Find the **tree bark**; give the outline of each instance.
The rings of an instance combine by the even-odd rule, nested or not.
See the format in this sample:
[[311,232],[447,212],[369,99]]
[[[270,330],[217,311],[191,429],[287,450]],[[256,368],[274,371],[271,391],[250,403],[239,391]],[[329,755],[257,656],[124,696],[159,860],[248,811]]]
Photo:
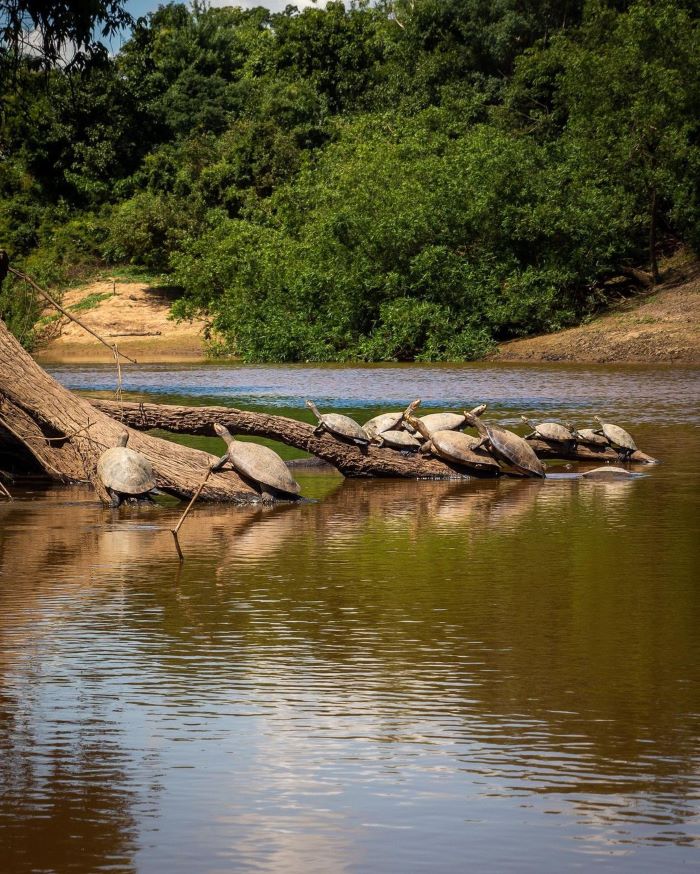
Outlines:
[[[314,426],[285,417],[245,411],[230,407],[195,407],[142,403],[122,403],[93,399],[92,404],[102,412],[119,417],[133,428],[143,430],[160,429],[176,433],[186,433],[196,435],[214,435],[213,426],[217,421],[234,432],[272,439],[313,454],[334,466],[347,477],[374,476],[447,479],[463,476],[465,471],[437,459],[426,458],[416,453],[402,453],[388,448],[371,446],[365,450],[345,443],[325,433],[319,436],[313,434]],[[530,443],[539,457],[601,462],[618,461],[618,454],[611,448],[597,449],[581,446],[569,451],[554,447],[543,441],[533,439]],[[657,460],[641,452],[635,452],[630,460],[640,463],[653,463]]]
[[[180,497],[190,497],[200,484],[210,464],[217,459],[209,454],[141,433],[98,410],[87,400],[68,391],[44,371],[20,345],[0,320],[0,432],[4,433],[0,445],[20,445],[31,455],[50,478],[63,482],[91,482],[103,502],[107,497],[96,475],[97,462],[104,449],[117,445],[118,436],[124,429],[130,433],[129,446],[142,453],[153,464],[158,488]],[[211,477],[202,492],[201,500],[247,503],[259,500],[259,494],[232,471],[226,471]]]

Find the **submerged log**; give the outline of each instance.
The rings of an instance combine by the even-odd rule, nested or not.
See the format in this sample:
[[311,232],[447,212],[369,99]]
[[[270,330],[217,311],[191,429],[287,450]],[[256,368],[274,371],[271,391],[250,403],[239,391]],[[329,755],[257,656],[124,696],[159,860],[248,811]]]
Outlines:
[[[347,477],[372,476],[445,479],[465,477],[464,470],[437,459],[427,458],[416,453],[404,453],[384,447],[371,446],[365,449],[344,442],[326,433],[316,436],[313,425],[286,417],[246,411],[230,407],[192,407],[145,403],[118,403],[111,401],[93,399],[92,403],[98,410],[121,419],[133,428],[143,430],[159,429],[177,433],[210,436],[214,434],[213,425],[217,422],[238,433],[268,438],[310,453],[332,465]],[[566,451],[539,440],[530,442],[539,457],[601,462],[619,461],[618,455],[611,447],[600,450],[582,446]],[[633,455],[631,461],[647,463],[655,461],[649,456],[639,452]]]
[[[0,446],[20,446],[50,478],[63,482],[91,482],[103,502],[107,496],[96,475],[97,460],[105,449],[115,445],[126,424],[98,410],[86,399],[71,393],[45,372],[20,345],[0,319],[0,432],[3,436]],[[130,434],[129,446],[143,454],[154,467],[158,488],[180,497],[189,497],[196,491],[214,457],[204,452],[175,444],[125,427]],[[259,500],[259,495],[234,472],[228,471],[209,478],[200,499],[246,503]]]

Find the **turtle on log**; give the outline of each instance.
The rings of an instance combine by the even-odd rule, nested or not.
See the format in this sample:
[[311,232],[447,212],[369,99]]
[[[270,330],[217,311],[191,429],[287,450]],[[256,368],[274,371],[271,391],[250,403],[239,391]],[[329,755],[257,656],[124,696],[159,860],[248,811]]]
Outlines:
[[220,470],[228,462],[245,479],[254,483],[260,491],[263,501],[270,502],[279,497],[284,499],[299,498],[300,486],[292,476],[287,466],[279,455],[269,447],[250,442],[235,441],[233,436],[227,428],[217,423],[213,425],[216,432],[227,444],[227,451],[211,468],[213,472]]
[[362,425],[362,429],[370,440],[374,440],[388,431],[400,431],[404,423],[404,418],[418,405],[419,401],[414,401],[408,407],[406,411],[402,412],[395,412],[379,414],[366,422]]
[[97,474],[110,496],[110,505],[114,508],[118,507],[123,501],[135,499],[147,500],[150,492],[156,488],[155,476],[151,464],[143,455],[132,449],[126,448],[130,436],[125,430],[119,437],[117,446],[106,450],[100,457],[97,464]]
[[511,466],[520,472],[533,477],[545,478],[545,470],[544,466],[530,445],[520,436],[498,426],[485,423],[471,413],[465,411],[465,418],[470,426],[476,428],[481,438],[475,449],[485,444],[495,456],[502,459]]
[[532,433],[525,435],[525,439],[540,439],[546,442],[559,445],[568,448],[573,448],[575,441],[574,436],[570,429],[556,422],[545,422],[537,424],[533,422],[525,416],[521,415],[521,419],[532,429]]
[[614,448],[618,450],[622,461],[628,460],[631,455],[638,449],[635,442],[629,433],[622,428],[616,425],[608,423],[604,423],[598,416],[593,416],[600,426],[600,431]]
[[571,432],[576,442],[588,446],[603,449],[610,445],[606,437],[598,431],[593,429],[577,429],[572,422],[567,422],[566,426]]
[[359,445],[368,446],[370,438],[360,425],[351,418],[342,414],[330,413],[322,414],[311,400],[307,400],[306,405],[318,420],[318,424],[314,430],[314,434],[318,435],[326,431],[334,436],[343,438]]

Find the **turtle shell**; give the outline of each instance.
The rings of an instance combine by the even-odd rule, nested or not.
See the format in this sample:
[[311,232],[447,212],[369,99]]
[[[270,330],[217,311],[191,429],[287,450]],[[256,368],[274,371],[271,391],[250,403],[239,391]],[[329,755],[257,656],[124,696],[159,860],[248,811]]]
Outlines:
[[154,473],[150,462],[141,454],[127,447],[120,446],[106,450],[99,459],[97,466],[97,474],[105,487],[115,492],[128,495],[137,495],[144,494],[154,489],[156,485]]
[[542,463],[526,440],[513,432],[491,425],[484,425],[494,451],[512,466],[522,472],[533,476],[545,478],[545,470]]
[[350,439],[358,440],[362,442],[369,442],[369,437],[359,424],[349,417],[342,414],[328,413],[321,416],[321,422],[328,430],[334,434]]
[[362,427],[366,435],[371,439],[387,431],[397,428],[403,420],[403,412],[397,412],[395,413],[385,413],[374,417],[366,422]]
[[616,425],[608,423],[601,423],[602,430],[604,435],[613,446],[617,446],[632,451],[638,450],[636,444],[630,434],[622,428]]
[[575,438],[578,442],[595,446],[608,446],[609,442],[605,436],[592,429],[580,429],[575,432]]
[[418,450],[422,444],[416,438],[406,431],[402,430],[389,430],[381,433],[380,436],[384,446],[401,450]]
[[485,453],[474,451],[474,447],[480,443],[479,439],[461,432],[452,430],[440,430],[433,433],[430,440],[433,453],[447,460],[461,465],[483,469],[489,469],[495,472],[500,469],[498,464],[495,460]]
[[573,434],[565,427],[559,423],[551,422],[538,423],[535,427],[536,435],[547,441],[562,443],[571,443],[574,439]]
[[633,473],[623,468],[612,466],[602,466],[586,471],[581,474],[582,477],[597,479],[628,479],[640,476],[640,474]]
[[467,423],[463,414],[448,412],[438,413],[430,414],[420,417],[420,420],[432,435],[433,432],[440,431],[455,430],[463,427]]
[[244,476],[260,484],[282,492],[297,495],[300,491],[300,486],[292,476],[287,466],[279,455],[271,448],[255,443],[249,442],[235,441],[230,444],[228,453],[229,459],[234,469]]

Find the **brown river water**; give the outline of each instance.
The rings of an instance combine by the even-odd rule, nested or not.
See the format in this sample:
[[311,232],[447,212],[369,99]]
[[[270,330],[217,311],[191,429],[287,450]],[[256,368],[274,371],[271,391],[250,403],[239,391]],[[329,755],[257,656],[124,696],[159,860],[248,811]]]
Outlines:
[[[0,871],[4,872],[448,872],[675,871],[700,865],[700,590],[698,520],[700,433],[700,370],[688,368],[477,365],[469,367],[217,367],[140,367],[123,373],[128,396],[192,404],[215,403],[278,411],[308,419],[303,398],[364,418],[422,396],[425,409],[489,402],[492,419],[515,425],[520,413],[588,422],[594,412],[631,429],[640,448],[664,461],[630,481],[594,482],[569,476],[580,468],[554,464],[546,481],[452,482],[348,481],[326,473],[297,473],[309,503],[268,508],[196,507],[181,531],[186,563],[179,566],[168,531],[183,509],[170,498],[142,508],[102,509],[88,490],[14,483],[15,503],[0,503]],[[73,389],[102,392],[114,389],[113,368],[61,367],[54,374]],[[220,454],[220,440],[191,441]]]

